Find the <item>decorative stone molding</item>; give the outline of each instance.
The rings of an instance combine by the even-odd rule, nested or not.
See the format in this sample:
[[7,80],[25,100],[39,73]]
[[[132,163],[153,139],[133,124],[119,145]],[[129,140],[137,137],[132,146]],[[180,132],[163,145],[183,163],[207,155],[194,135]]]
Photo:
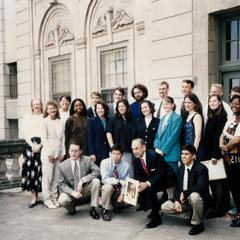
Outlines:
[[143,35],[145,32],[145,21],[140,21],[136,23],[135,22],[136,29],[138,33],[138,35]]
[[[112,7],[110,8],[109,8],[105,14],[99,17],[93,29],[93,30],[92,34],[95,35],[101,33],[106,33],[108,29],[111,29],[112,32],[118,31],[118,30],[127,25],[132,24],[134,20],[133,19],[124,9],[117,9],[115,12]],[[107,21],[110,17],[110,21],[109,22]]]
[[132,24],[133,22],[133,18],[130,16],[128,14],[124,9],[118,9],[116,12],[114,17],[112,21],[111,22],[112,27],[112,31],[115,31],[122,27],[126,25]]
[[46,42],[45,43],[45,47],[55,46],[59,46],[64,44],[63,43],[73,40],[74,38],[73,34],[71,33],[67,27],[62,26],[58,24],[57,24],[54,30],[52,30],[48,33]]
[[102,16],[100,16],[97,21],[96,25],[94,26],[93,33],[94,34],[105,32],[107,31],[107,26],[106,15]]

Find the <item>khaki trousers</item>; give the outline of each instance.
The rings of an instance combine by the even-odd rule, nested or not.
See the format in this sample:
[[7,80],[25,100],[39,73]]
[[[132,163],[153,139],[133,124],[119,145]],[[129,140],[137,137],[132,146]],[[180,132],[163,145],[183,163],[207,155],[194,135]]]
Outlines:
[[75,206],[79,205],[84,202],[84,201],[90,197],[91,197],[91,207],[98,207],[99,196],[101,188],[100,180],[96,178],[89,182],[84,184],[82,193],[83,197],[80,199],[76,199],[69,195],[65,193],[61,193],[58,200],[61,206],[69,211],[71,211]]
[[112,185],[110,184],[104,184],[102,187],[102,191],[101,195],[102,201],[102,207],[107,210],[113,209],[112,208],[111,203],[111,199],[114,189]]
[[59,161],[55,161],[54,163],[50,162],[48,159],[44,159],[42,162],[42,192],[43,200],[45,201],[49,199],[57,199],[58,195],[58,187],[57,189],[59,173],[58,167]]
[[[200,195],[199,193],[193,192],[188,198],[188,203],[187,203],[182,205],[183,214],[187,212],[190,214],[189,207],[190,206],[190,207],[192,210],[191,224],[196,225],[200,224],[202,222],[203,216],[203,200]],[[169,200],[164,203],[163,203],[161,207],[161,211],[166,214],[176,214],[175,210],[174,209],[174,202],[173,202],[170,200]]]

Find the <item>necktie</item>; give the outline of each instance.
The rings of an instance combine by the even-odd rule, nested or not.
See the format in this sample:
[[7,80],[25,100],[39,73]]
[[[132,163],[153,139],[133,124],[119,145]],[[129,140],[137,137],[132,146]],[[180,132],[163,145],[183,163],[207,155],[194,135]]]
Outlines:
[[161,109],[163,101],[161,101],[161,102],[156,115],[157,118],[160,118],[161,114]]
[[[119,183],[113,186],[114,188],[114,192],[113,196],[114,195],[113,197],[116,199],[117,199],[121,192],[121,184]],[[117,169],[117,165],[115,165],[113,170],[112,177],[117,178],[115,179],[119,179],[119,174]]]
[[74,171],[74,190],[77,191],[78,189],[78,184],[80,180],[80,175],[78,166],[76,161],[75,160]]
[[145,160],[141,158],[141,163],[144,170],[146,172],[148,176],[150,176],[146,165],[144,161]]

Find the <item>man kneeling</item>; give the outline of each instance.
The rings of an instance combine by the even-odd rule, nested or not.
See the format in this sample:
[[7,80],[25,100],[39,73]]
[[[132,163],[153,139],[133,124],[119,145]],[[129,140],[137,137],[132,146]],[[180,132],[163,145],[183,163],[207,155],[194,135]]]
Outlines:
[[175,213],[179,214],[190,209],[192,213],[190,223],[192,225],[192,229],[189,231],[189,235],[195,235],[200,233],[204,231],[204,226],[202,222],[204,205],[206,201],[210,199],[209,191],[208,170],[204,165],[195,161],[196,155],[196,148],[192,145],[185,145],[182,149],[181,155],[181,159],[183,164],[178,170],[177,175],[178,182],[178,186],[174,197],[166,202],[161,206],[161,210],[163,213],[170,214]]
[[70,144],[69,152],[70,158],[67,159],[59,165],[59,181],[58,186],[60,191],[59,202],[62,207],[66,208],[70,215],[75,214],[75,206],[79,205],[91,196],[91,201],[90,216],[94,219],[100,219],[99,215],[95,208],[98,207],[98,203],[101,186],[100,181],[98,178],[100,175],[100,171],[97,165],[92,161],[90,157],[81,155],[81,147],[74,143]]
[[111,221],[110,209],[112,208],[111,205],[112,203],[114,213],[120,213],[121,210],[119,205],[123,202],[125,181],[130,175],[131,169],[130,171],[130,166],[126,161],[122,160],[122,156],[123,152],[120,145],[114,145],[111,149],[111,157],[106,159],[102,160],[100,167],[101,174],[102,178],[102,183],[104,184],[102,187],[102,216],[103,220],[107,221]]

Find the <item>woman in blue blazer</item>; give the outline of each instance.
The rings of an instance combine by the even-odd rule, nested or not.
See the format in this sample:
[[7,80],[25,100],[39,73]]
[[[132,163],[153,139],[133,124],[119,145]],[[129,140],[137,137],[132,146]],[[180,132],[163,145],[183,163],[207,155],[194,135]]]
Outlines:
[[161,118],[157,133],[154,142],[154,147],[156,152],[163,156],[165,160],[175,171],[176,172],[178,167],[178,163],[180,159],[180,135],[182,127],[182,121],[181,116],[175,113],[176,106],[174,102],[173,98],[168,96],[163,101],[163,108],[166,112],[166,114]]
[[109,109],[107,104],[104,101],[100,100],[95,104],[96,117],[88,119],[87,131],[88,151],[88,152],[91,158],[95,161],[96,165],[100,166],[101,160],[102,160],[109,157],[109,152],[110,150],[106,135],[106,130],[109,123],[108,116]]

